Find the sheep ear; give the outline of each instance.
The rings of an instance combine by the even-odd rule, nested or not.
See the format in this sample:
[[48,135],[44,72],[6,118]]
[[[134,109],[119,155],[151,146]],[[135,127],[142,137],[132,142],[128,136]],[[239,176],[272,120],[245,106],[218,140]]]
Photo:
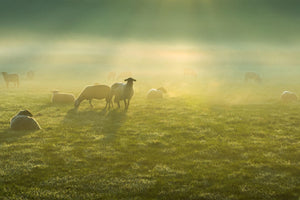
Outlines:
[[136,81],[136,79],[133,79],[133,81]]
[[128,81],[128,79],[123,80],[126,81]]
[[32,118],[33,115],[30,111],[26,110],[24,111],[29,115],[27,116],[31,116]]

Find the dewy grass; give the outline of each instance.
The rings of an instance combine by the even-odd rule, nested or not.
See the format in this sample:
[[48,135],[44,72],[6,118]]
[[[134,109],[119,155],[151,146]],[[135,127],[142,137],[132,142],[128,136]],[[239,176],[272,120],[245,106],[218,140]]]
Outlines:
[[[50,103],[50,93],[40,88],[28,90],[26,86],[16,89],[1,88],[0,105],[0,199],[6,199],[209,199],[263,199],[298,199],[300,195],[300,152],[299,103],[283,104],[278,101],[279,89],[268,90],[263,87],[249,87],[243,90],[244,86],[224,88],[213,94],[205,90],[201,93],[196,89],[188,93],[177,91],[161,101],[147,101],[145,97],[146,89],[136,83],[137,91],[127,112],[122,109],[103,110],[105,101],[95,101],[96,108],[90,109],[88,102],[83,102],[78,111],[73,110],[73,105],[54,105]],[[43,129],[35,132],[9,131],[9,119],[21,109],[28,109],[33,113]],[[79,93],[81,87],[73,93]],[[238,90],[240,95],[236,95]]]

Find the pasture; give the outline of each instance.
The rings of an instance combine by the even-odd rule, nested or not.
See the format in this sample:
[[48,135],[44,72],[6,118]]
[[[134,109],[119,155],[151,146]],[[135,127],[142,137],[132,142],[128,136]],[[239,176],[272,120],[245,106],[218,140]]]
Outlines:
[[[260,85],[229,82],[220,84],[191,80],[167,86],[168,94],[162,101],[147,101],[145,95],[151,84],[138,77],[134,77],[138,81],[134,84],[135,94],[127,112],[125,112],[123,103],[120,109],[103,110],[106,101],[94,101],[95,108],[91,109],[87,101],[83,102],[77,112],[72,104],[62,105],[51,104],[51,87],[45,83],[41,85],[26,81],[18,88],[6,89],[3,81],[0,90],[0,199],[50,199],[187,199],[222,200],[253,199],[257,200],[292,199],[300,199],[300,103],[283,104],[279,101],[279,97],[284,88],[291,88],[300,95],[300,85],[295,83],[287,87],[271,82]],[[9,126],[9,119],[21,109],[29,109],[43,128],[38,131],[10,131]],[[59,87],[63,91],[72,92],[77,96],[86,83],[75,81]]]

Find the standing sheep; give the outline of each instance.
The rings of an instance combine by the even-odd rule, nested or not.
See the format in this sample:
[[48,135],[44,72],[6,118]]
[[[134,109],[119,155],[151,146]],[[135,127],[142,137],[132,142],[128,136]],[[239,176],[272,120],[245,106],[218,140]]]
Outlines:
[[246,83],[250,80],[252,80],[258,83],[261,83],[262,79],[261,79],[260,75],[255,72],[246,72],[245,74],[245,78],[244,78]]
[[98,99],[100,100],[105,98],[106,100],[106,104],[105,108],[107,108],[108,103],[109,105],[109,109],[111,104],[110,91],[110,87],[106,85],[91,85],[93,86],[88,86],[81,92],[79,96],[75,101],[74,107],[77,109],[82,101],[85,100],[89,100],[91,107],[93,107],[92,103],[92,99]]
[[297,95],[295,93],[288,91],[284,91],[281,95],[281,100],[284,102],[290,102],[297,101],[298,99]]
[[161,88],[155,89],[150,89],[147,94],[147,99],[161,99],[163,98],[163,94],[168,92],[162,87]]
[[52,91],[53,93],[52,99],[52,103],[74,103],[75,99],[75,96],[73,94],[67,93],[59,93],[59,91]]
[[21,111],[15,116],[11,119],[10,124],[10,128],[13,130],[37,130],[41,129],[41,128],[37,121],[34,119],[32,114],[27,110],[22,110],[24,111]]
[[13,82],[15,85],[15,86],[19,87],[19,75],[17,74],[9,74],[6,72],[2,72],[3,77],[6,83],[7,89],[9,86],[9,82]]
[[[131,78],[126,78],[128,79],[123,80],[127,82],[126,84],[124,83],[116,83],[111,86],[111,93],[110,98],[114,97],[115,95],[114,102],[117,103],[119,108],[120,108],[120,104],[119,101],[123,100],[125,105],[125,109],[127,110],[129,106],[130,101],[134,93],[133,86],[133,81],[137,81],[135,79]],[[127,99],[127,103],[126,101]]]

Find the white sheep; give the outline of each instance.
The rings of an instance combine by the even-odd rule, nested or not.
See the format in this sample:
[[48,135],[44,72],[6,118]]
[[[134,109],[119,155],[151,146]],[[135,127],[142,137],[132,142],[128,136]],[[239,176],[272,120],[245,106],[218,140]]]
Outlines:
[[168,92],[162,87],[161,87],[157,89],[150,89],[147,94],[147,99],[161,99],[163,98],[163,94]]
[[284,91],[281,95],[281,100],[284,102],[290,102],[297,101],[298,99],[297,95],[295,93],[288,91]]
[[[114,102],[117,103],[119,108],[120,108],[120,104],[119,101],[123,100],[125,105],[125,109],[127,110],[129,106],[130,101],[134,93],[133,86],[133,81],[137,81],[135,79],[131,78],[126,78],[128,79],[123,80],[127,82],[126,84],[124,83],[116,83],[111,86],[111,93],[110,98],[114,97],[115,95]],[[126,101],[127,99],[127,103]]]
[[51,91],[53,92],[52,99],[52,103],[74,103],[75,99],[75,96],[73,94],[69,93],[61,93],[58,91]]
[[91,107],[93,107],[92,103],[92,99],[98,99],[100,100],[105,98],[106,100],[106,105],[105,107],[106,109],[108,104],[110,109],[111,102],[110,93],[110,87],[106,85],[91,85],[93,86],[88,86],[83,90],[75,101],[75,103],[74,105],[76,109],[79,107],[80,103],[84,100],[89,100]]
[[11,119],[10,124],[10,128],[13,130],[37,130],[41,129],[41,128],[37,121],[34,119],[32,114],[27,110],[22,110],[24,111],[21,111],[15,116]]

